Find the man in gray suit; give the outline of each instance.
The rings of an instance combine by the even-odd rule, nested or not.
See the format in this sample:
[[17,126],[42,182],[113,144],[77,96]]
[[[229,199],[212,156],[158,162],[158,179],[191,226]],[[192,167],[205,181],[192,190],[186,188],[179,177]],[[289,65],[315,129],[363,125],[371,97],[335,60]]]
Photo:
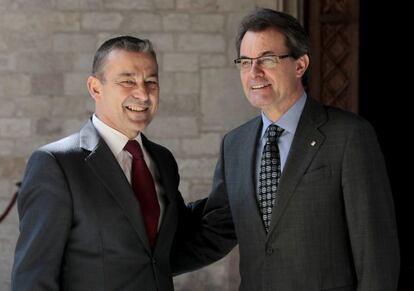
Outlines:
[[[309,42],[306,33],[297,20],[286,14],[268,9],[260,9],[242,19],[236,43],[238,58],[234,61],[239,68],[244,91],[250,103],[261,110],[261,115],[249,121],[225,135],[214,177],[213,188],[204,211],[204,223],[225,233],[219,222],[227,213],[231,213],[239,245],[241,285],[240,291],[314,291],[318,290],[355,291],[396,291],[399,271],[399,252],[392,196],[382,155],[374,131],[367,121],[356,115],[319,104],[306,94],[302,82],[309,65]],[[196,265],[204,259],[195,252],[189,258]],[[183,270],[190,263],[183,260]]]
[[[170,262],[170,248],[179,223],[191,220],[178,190],[179,178],[176,162],[169,150],[148,140],[141,132],[151,121],[157,109],[159,96],[158,69],[155,53],[149,41],[127,36],[107,40],[96,52],[93,65],[93,71],[87,82],[89,91],[95,102],[95,114],[78,133],[42,147],[33,153],[29,159],[18,199],[18,208],[20,220],[20,234],[16,248],[15,259],[12,274],[12,290],[18,291],[31,290],[49,290],[100,291],[105,290],[142,291],[173,290]],[[147,174],[146,180],[141,183],[147,185],[145,191],[139,191],[139,184],[134,182],[134,167]],[[142,150],[137,158],[128,148],[130,142]]]

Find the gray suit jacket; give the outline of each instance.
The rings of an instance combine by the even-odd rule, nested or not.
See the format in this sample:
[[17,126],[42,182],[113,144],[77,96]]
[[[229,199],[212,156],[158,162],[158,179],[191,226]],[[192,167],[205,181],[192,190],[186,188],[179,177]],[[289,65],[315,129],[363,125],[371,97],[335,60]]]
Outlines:
[[[213,187],[205,209],[204,223],[214,230],[225,232],[219,221],[224,219],[226,213],[231,212],[240,250],[241,291],[306,291],[327,290],[356,291],[396,291],[399,271],[399,252],[392,196],[382,155],[374,131],[368,123],[358,116],[335,109],[322,106],[312,99],[308,98],[296,132],[280,182],[278,193],[279,199],[273,211],[269,234],[265,232],[255,197],[255,155],[262,124],[259,116],[227,134],[224,138],[215,173]],[[187,260],[182,259],[182,265],[200,264],[205,259],[194,252]],[[231,244],[228,236],[221,239],[223,243]]]
[[79,133],[45,146],[34,152],[29,160],[18,199],[18,208],[20,220],[20,235],[16,249],[12,278],[12,290],[18,291],[31,290],[51,290],[98,291],[109,290],[138,291],[173,290],[170,263],[170,249],[177,227],[179,217],[184,217],[185,206],[178,190],[179,178],[176,162],[172,155],[167,149],[148,140],[143,136],[142,141],[158,168],[167,199],[165,212],[154,251],[150,250],[138,202],[129,183],[112,153],[89,121]]

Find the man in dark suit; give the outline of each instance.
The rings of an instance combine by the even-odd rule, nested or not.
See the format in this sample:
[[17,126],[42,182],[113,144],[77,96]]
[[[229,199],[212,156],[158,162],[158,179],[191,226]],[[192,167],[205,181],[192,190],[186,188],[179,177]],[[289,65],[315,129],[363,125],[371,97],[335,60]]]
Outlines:
[[[374,131],[367,121],[356,115],[319,104],[306,94],[302,82],[309,65],[309,43],[306,33],[297,20],[286,14],[268,9],[260,9],[242,19],[236,44],[238,56],[235,62],[239,68],[244,91],[250,103],[261,110],[261,115],[249,121],[225,135],[214,177],[213,188],[204,211],[204,222],[217,230],[224,231],[217,222],[227,213],[231,213],[239,245],[241,285],[240,291],[314,291],[318,290],[355,291],[396,291],[399,271],[399,253],[392,197],[382,155]],[[195,252],[188,259],[195,263],[204,259]],[[183,260],[183,269],[190,262]]]
[[[149,41],[127,36],[107,40],[96,52],[93,65],[93,71],[87,82],[89,91],[95,102],[95,114],[78,133],[42,147],[33,153],[28,162],[18,200],[18,208],[20,220],[20,235],[17,243],[12,278],[12,290],[18,291],[31,290],[72,290],[76,291],[109,290],[138,291],[173,290],[170,262],[170,250],[180,217],[184,219],[188,213],[178,190],[179,178],[176,162],[169,150],[148,140],[141,132],[151,121],[157,109],[159,96],[158,69],[155,53]],[[139,176],[145,172],[146,177]],[[138,150],[137,157],[134,150]]]

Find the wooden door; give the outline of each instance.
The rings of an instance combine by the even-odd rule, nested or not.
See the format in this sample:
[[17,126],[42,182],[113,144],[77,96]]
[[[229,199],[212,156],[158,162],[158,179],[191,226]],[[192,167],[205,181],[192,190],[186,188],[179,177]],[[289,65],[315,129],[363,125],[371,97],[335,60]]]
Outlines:
[[313,97],[319,100],[323,103],[354,112],[358,112],[358,80],[359,72],[358,68],[359,28],[359,2],[355,0],[304,0],[304,21],[309,33],[311,40],[311,61],[308,91]]

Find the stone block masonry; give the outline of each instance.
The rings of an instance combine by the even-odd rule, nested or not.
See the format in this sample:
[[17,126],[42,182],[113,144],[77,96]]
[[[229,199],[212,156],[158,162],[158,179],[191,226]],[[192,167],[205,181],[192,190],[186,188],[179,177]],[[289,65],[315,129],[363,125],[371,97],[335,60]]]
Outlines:
[[[161,82],[160,109],[153,122],[146,132],[149,138],[162,142],[176,155],[181,173],[181,190],[187,202],[208,195],[222,136],[225,132],[256,114],[248,105],[242,92],[238,72],[231,61],[237,56],[234,50],[234,40],[238,23],[241,17],[258,5],[276,8],[280,1],[258,0],[32,0],[0,0],[0,101],[1,105],[0,118],[0,213],[5,208],[15,189],[14,183],[21,179],[28,156],[35,148],[78,130],[93,112],[93,102],[86,89],[86,79],[90,71],[94,51],[107,37],[128,34],[152,40],[157,50]],[[238,286],[237,252],[233,252],[229,257],[201,270],[174,278],[177,290],[219,291],[236,291]],[[15,207],[5,222],[0,225],[0,290],[9,290],[14,248],[18,234],[18,219]]]

